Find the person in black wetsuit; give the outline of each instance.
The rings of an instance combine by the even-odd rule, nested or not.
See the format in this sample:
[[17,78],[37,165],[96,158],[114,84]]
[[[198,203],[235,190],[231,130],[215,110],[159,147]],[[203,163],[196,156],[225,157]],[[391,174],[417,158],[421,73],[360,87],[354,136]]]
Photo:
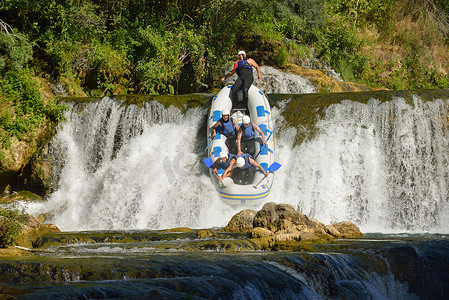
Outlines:
[[[247,105],[248,103],[248,91],[253,82],[253,68],[256,68],[258,74],[258,78],[262,81],[262,76],[258,65],[253,59],[249,58],[247,60],[245,51],[238,51],[239,60],[235,61],[233,70],[229,72],[223,77],[221,79],[222,82],[227,78],[231,76],[236,73],[238,74],[238,78],[235,82],[232,88],[232,99],[233,109],[238,108],[245,108],[248,114],[249,112]],[[237,93],[241,88],[243,91],[243,107],[237,107],[238,97]]]

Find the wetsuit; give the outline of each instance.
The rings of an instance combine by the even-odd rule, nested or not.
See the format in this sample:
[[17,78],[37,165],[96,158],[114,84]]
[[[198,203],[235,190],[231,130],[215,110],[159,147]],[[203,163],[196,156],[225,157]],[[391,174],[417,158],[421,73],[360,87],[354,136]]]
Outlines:
[[[248,106],[248,91],[253,82],[253,67],[249,64],[247,60],[240,60],[235,62],[234,67],[238,76],[238,78],[235,82],[232,88],[232,95],[233,109],[238,108],[246,108],[248,114],[249,113]],[[241,106],[242,107],[238,107],[238,92],[241,88],[243,92],[243,102]]]
[[242,130],[242,134],[240,143],[240,147],[241,151],[245,153],[249,153],[250,155],[254,156],[255,152],[255,139],[254,128],[252,122],[250,122],[250,126],[247,127],[243,125],[241,126]]

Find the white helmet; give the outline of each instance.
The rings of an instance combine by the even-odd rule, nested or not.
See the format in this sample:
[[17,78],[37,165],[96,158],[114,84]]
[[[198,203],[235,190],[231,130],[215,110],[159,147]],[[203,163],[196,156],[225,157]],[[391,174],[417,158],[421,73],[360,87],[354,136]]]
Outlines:
[[242,167],[245,165],[245,161],[244,157],[238,157],[236,163],[237,167],[241,168]]
[[243,54],[245,57],[246,55],[245,51],[241,50],[238,52],[238,56],[239,55]]
[[243,121],[242,119],[243,124],[249,124],[250,122],[250,117],[246,115],[244,116],[243,117]]
[[225,158],[226,157],[227,159],[228,154],[226,152],[222,151],[221,153],[220,151],[219,158]]
[[230,115],[230,111],[226,109],[223,109],[222,112],[222,116],[226,115]]

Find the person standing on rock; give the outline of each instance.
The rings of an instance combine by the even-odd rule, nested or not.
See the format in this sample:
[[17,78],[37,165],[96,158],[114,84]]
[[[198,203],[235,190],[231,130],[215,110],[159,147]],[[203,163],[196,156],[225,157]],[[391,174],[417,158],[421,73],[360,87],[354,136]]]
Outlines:
[[[260,69],[257,63],[252,59],[246,57],[246,52],[242,50],[238,52],[239,60],[235,61],[233,70],[229,72],[223,77],[221,79],[222,82],[229,77],[236,73],[237,73],[238,77],[234,84],[232,88],[232,108],[245,108],[248,114],[248,106],[247,108],[248,100],[248,93],[249,89],[253,82],[253,67],[257,70],[259,80],[262,80],[262,77]],[[237,107],[238,101],[238,93],[241,88],[243,92],[243,102],[242,107]]]

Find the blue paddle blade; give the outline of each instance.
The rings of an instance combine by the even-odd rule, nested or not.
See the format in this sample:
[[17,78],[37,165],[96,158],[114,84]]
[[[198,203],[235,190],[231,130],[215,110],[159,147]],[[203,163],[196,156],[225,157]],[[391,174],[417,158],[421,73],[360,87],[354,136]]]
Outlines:
[[213,166],[213,162],[211,158],[207,158],[203,159],[204,162],[208,168],[211,168]]
[[269,171],[273,173],[274,172],[278,170],[281,166],[282,165],[276,162],[275,162],[271,164],[269,168]]

